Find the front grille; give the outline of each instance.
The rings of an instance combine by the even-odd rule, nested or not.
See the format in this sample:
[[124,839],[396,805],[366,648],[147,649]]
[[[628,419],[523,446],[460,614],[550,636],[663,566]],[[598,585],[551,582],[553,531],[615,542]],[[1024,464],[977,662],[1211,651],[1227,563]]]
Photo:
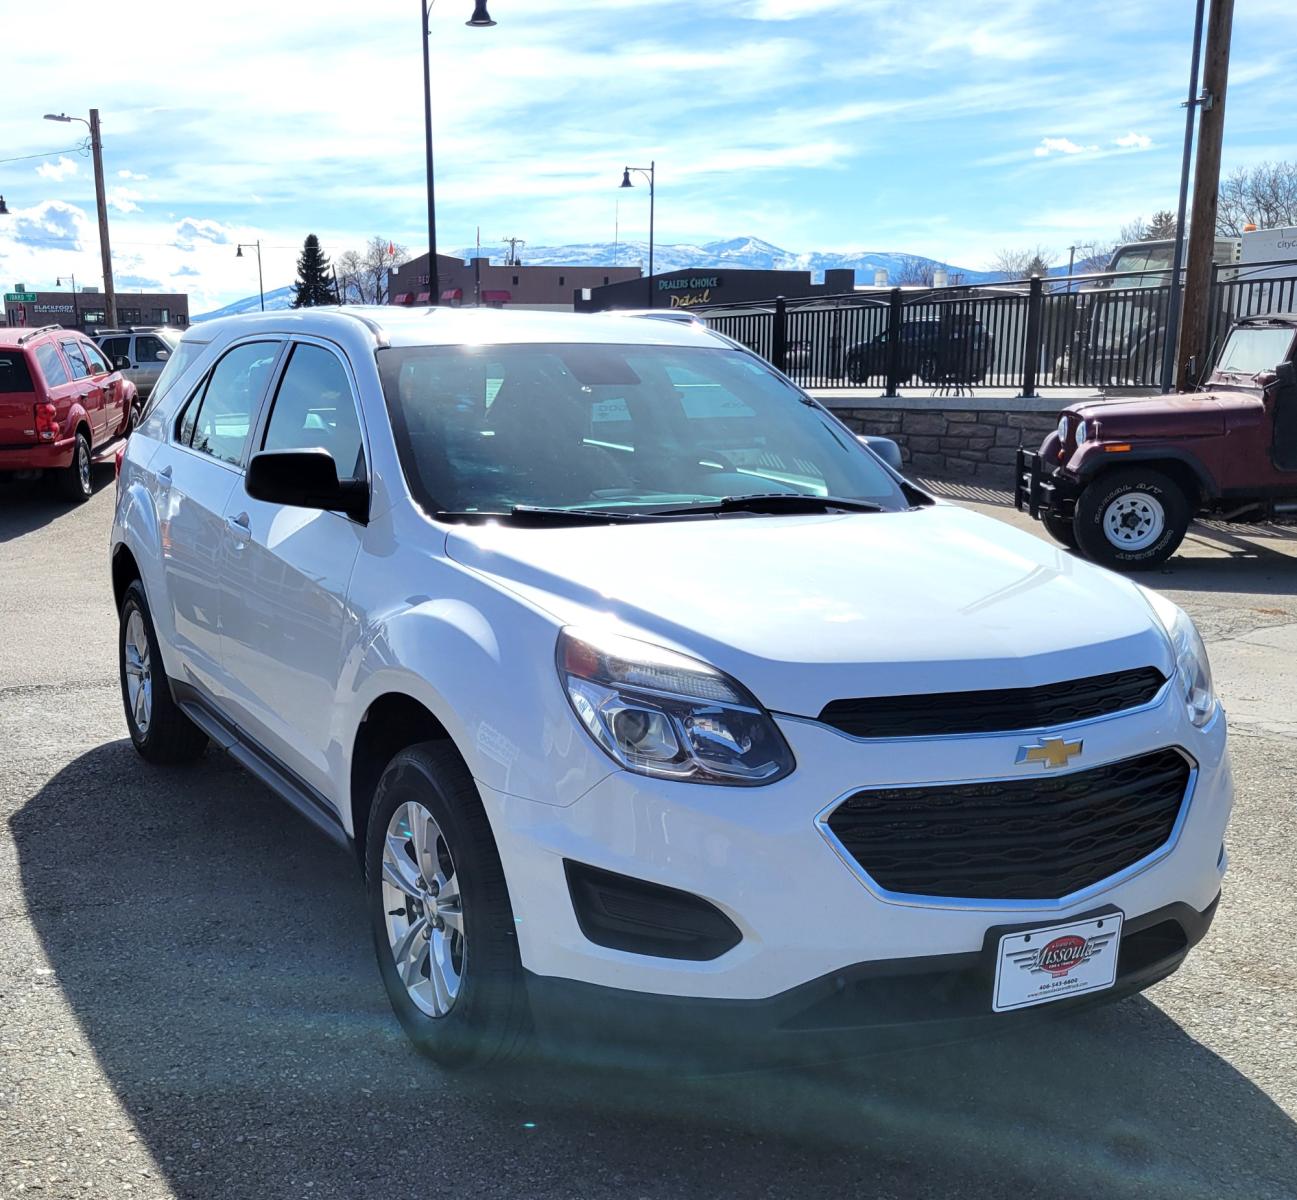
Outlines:
[[830,702],[820,714],[819,720],[852,736],[870,738],[1003,732],[1040,728],[1091,719],[1136,707],[1152,701],[1166,680],[1157,668],[1146,667],[1033,687],[847,699]]
[[878,885],[890,892],[939,897],[1018,900],[1057,899],[1109,878],[1167,843],[1187,792],[1191,768],[1180,752],[1166,749],[1089,770],[1060,775],[979,783],[861,791],[840,803],[826,823],[842,845]]

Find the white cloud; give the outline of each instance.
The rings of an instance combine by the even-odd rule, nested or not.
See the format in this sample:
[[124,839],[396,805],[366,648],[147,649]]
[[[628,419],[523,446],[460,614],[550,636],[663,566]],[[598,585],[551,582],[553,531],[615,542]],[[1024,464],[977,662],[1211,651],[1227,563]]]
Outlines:
[[121,214],[126,214],[140,211],[140,206],[136,201],[143,198],[143,194],[132,189],[121,187],[111,186],[106,189],[106,198],[108,206]]
[[141,181],[146,181],[149,177],[147,174],[137,173],[128,169],[123,168],[118,170],[117,174],[119,178],[128,180]]
[[1065,137],[1044,137],[1033,152],[1035,157],[1043,158],[1055,153],[1067,155],[1074,155],[1096,150],[1096,146],[1084,147]]
[[1152,145],[1152,138],[1147,135],[1133,132],[1130,132],[1113,140],[1118,147],[1140,150],[1147,149]]
[[79,165],[76,161],[60,155],[56,163],[43,163],[36,168],[37,175],[48,180],[58,182],[78,173]]
[[217,221],[186,217],[175,226],[176,244],[183,249],[193,249],[196,243],[204,242],[218,244],[227,244],[231,241],[229,229]]

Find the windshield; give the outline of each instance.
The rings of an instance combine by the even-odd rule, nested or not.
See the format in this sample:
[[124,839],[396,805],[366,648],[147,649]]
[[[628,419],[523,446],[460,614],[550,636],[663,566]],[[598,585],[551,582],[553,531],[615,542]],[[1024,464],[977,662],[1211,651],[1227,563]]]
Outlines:
[[777,494],[854,498],[897,509],[909,504],[890,474],[843,427],[750,355],[728,348],[615,345],[522,345],[392,348],[378,351],[379,370],[405,473],[415,496],[428,512],[510,512],[514,506],[612,510],[631,513],[744,496]]
[[1244,327],[1233,330],[1216,365],[1217,372],[1241,374],[1251,376],[1264,371],[1270,371],[1285,359],[1293,336],[1293,329],[1280,327]]

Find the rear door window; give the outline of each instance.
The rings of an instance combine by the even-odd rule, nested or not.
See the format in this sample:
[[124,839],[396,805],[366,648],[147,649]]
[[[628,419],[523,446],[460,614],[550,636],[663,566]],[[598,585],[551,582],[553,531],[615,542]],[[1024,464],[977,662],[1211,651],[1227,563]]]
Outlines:
[[70,377],[62,357],[52,342],[44,342],[34,347],[34,353],[47,386],[53,388],[69,383]]
[[0,352],[0,394],[30,393],[34,390],[26,355],[22,349],[8,348]]
[[122,356],[129,357],[129,337],[113,337],[105,339],[101,344],[103,352],[108,358],[110,362],[115,361],[117,357]]

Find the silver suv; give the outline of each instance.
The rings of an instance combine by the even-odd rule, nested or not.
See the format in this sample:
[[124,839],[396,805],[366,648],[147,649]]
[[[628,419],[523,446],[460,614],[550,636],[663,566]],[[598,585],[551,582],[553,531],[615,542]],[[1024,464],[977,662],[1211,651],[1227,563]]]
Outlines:
[[125,378],[135,384],[141,401],[147,399],[180,338],[182,331],[166,327],[132,327],[125,330],[105,330],[94,336],[94,340],[113,365],[121,369]]

